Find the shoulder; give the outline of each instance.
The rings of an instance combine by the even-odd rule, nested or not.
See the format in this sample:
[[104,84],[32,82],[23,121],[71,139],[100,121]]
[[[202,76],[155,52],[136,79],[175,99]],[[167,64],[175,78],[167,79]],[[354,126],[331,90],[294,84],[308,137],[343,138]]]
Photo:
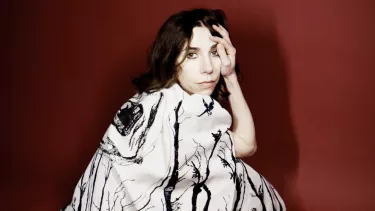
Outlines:
[[164,99],[164,95],[162,92],[158,91],[159,92],[148,93],[144,92],[140,93],[137,93],[134,95],[129,99],[121,106],[121,110],[128,109],[132,107],[137,107],[141,108],[146,107],[152,107],[156,104],[160,104],[163,100]]
[[128,115],[142,116],[145,114],[149,114],[158,111],[158,113],[168,113],[173,110],[180,101],[186,97],[182,91],[177,86],[173,85],[173,86],[155,91],[151,93],[144,92],[140,93],[137,93],[127,100],[121,107],[116,116],[130,116]]
[[175,84],[170,87],[160,89],[160,90],[150,93],[142,92],[144,93],[139,93],[133,96],[129,101],[134,102],[140,103],[144,104],[155,103],[155,101],[159,101],[163,103],[165,103],[169,105],[171,104],[175,104],[187,97],[185,92],[183,91],[182,90],[178,84]]

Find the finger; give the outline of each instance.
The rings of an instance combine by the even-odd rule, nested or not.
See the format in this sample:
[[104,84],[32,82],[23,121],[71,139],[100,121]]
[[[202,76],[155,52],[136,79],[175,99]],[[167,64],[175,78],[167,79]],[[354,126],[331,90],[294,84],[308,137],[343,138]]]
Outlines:
[[221,60],[221,64],[226,67],[229,67],[231,63],[229,58],[223,45],[222,44],[218,44],[217,47],[217,51]]
[[225,48],[228,54],[231,55],[235,55],[236,51],[236,50],[231,43],[229,43],[225,40],[222,38],[214,36],[211,36],[211,40],[213,40],[215,42],[222,44]]
[[228,34],[230,33],[220,24],[218,24],[218,25],[222,30]]
[[223,38],[224,39],[229,43],[231,44],[231,41],[229,37],[229,33],[220,25],[219,26],[213,25],[213,27]]
[[227,42],[231,44],[231,40],[230,40],[228,31],[223,27],[219,24],[219,26],[215,25],[213,25],[213,28],[217,31],[218,31],[221,36],[222,34],[222,36]]

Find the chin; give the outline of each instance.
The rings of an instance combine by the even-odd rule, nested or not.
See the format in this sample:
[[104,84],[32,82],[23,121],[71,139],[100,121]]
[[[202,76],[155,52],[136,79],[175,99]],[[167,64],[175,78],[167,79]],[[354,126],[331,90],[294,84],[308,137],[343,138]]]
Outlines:
[[202,90],[198,92],[197,93],[197,94],[210,96],[210,94],[211,96],[214,90],[214,88],[210,89],[208,89]]

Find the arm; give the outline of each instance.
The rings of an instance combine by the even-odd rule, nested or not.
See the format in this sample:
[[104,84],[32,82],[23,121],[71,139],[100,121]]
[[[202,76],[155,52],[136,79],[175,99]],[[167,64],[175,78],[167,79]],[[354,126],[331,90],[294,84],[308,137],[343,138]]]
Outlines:
[[250,110],[244,97],[240,86],[238,82],[236,74],[231,74],[230,76],[224,77],[225,82],[228,90],[230,94],[229,97],[229,102],[231,107],[233,119],[233,131],[231,132],[235,148],[235,153],[237,157],[244,157],[253,155],[256,151],[257,147],[255,136],[255,132],[253,119]]
[[255,133],[253,119],[251,113],[244,97],[242,91],[238,82],[236,73],[235,72],[235,64],[236,50],[233,46],[230,40],[228,31],[224,27],[220,25],[219,26],[213,25],[213,28],[221,34],[222,38],[216,36],[212,36],[211,40],[218,43],[217,47],[217,51],[220,57],[221,61],[221,65],[220,70],[221,74],[224,78],[227,88],[230,94],[229,97],[229,102],[232,110],[233,116],[233,130],[232,135],[235,148],[235,152],[237,157],[243,157],[253,155],[257,148],[255,137]]

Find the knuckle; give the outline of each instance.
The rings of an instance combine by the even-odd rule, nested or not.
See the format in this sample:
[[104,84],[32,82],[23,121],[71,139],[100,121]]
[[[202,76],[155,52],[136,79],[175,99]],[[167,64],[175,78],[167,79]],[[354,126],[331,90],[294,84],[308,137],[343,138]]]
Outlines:
[[223,66],[227,68],[228,67],[230,67],[230,62],[227,61],[223,63]]

